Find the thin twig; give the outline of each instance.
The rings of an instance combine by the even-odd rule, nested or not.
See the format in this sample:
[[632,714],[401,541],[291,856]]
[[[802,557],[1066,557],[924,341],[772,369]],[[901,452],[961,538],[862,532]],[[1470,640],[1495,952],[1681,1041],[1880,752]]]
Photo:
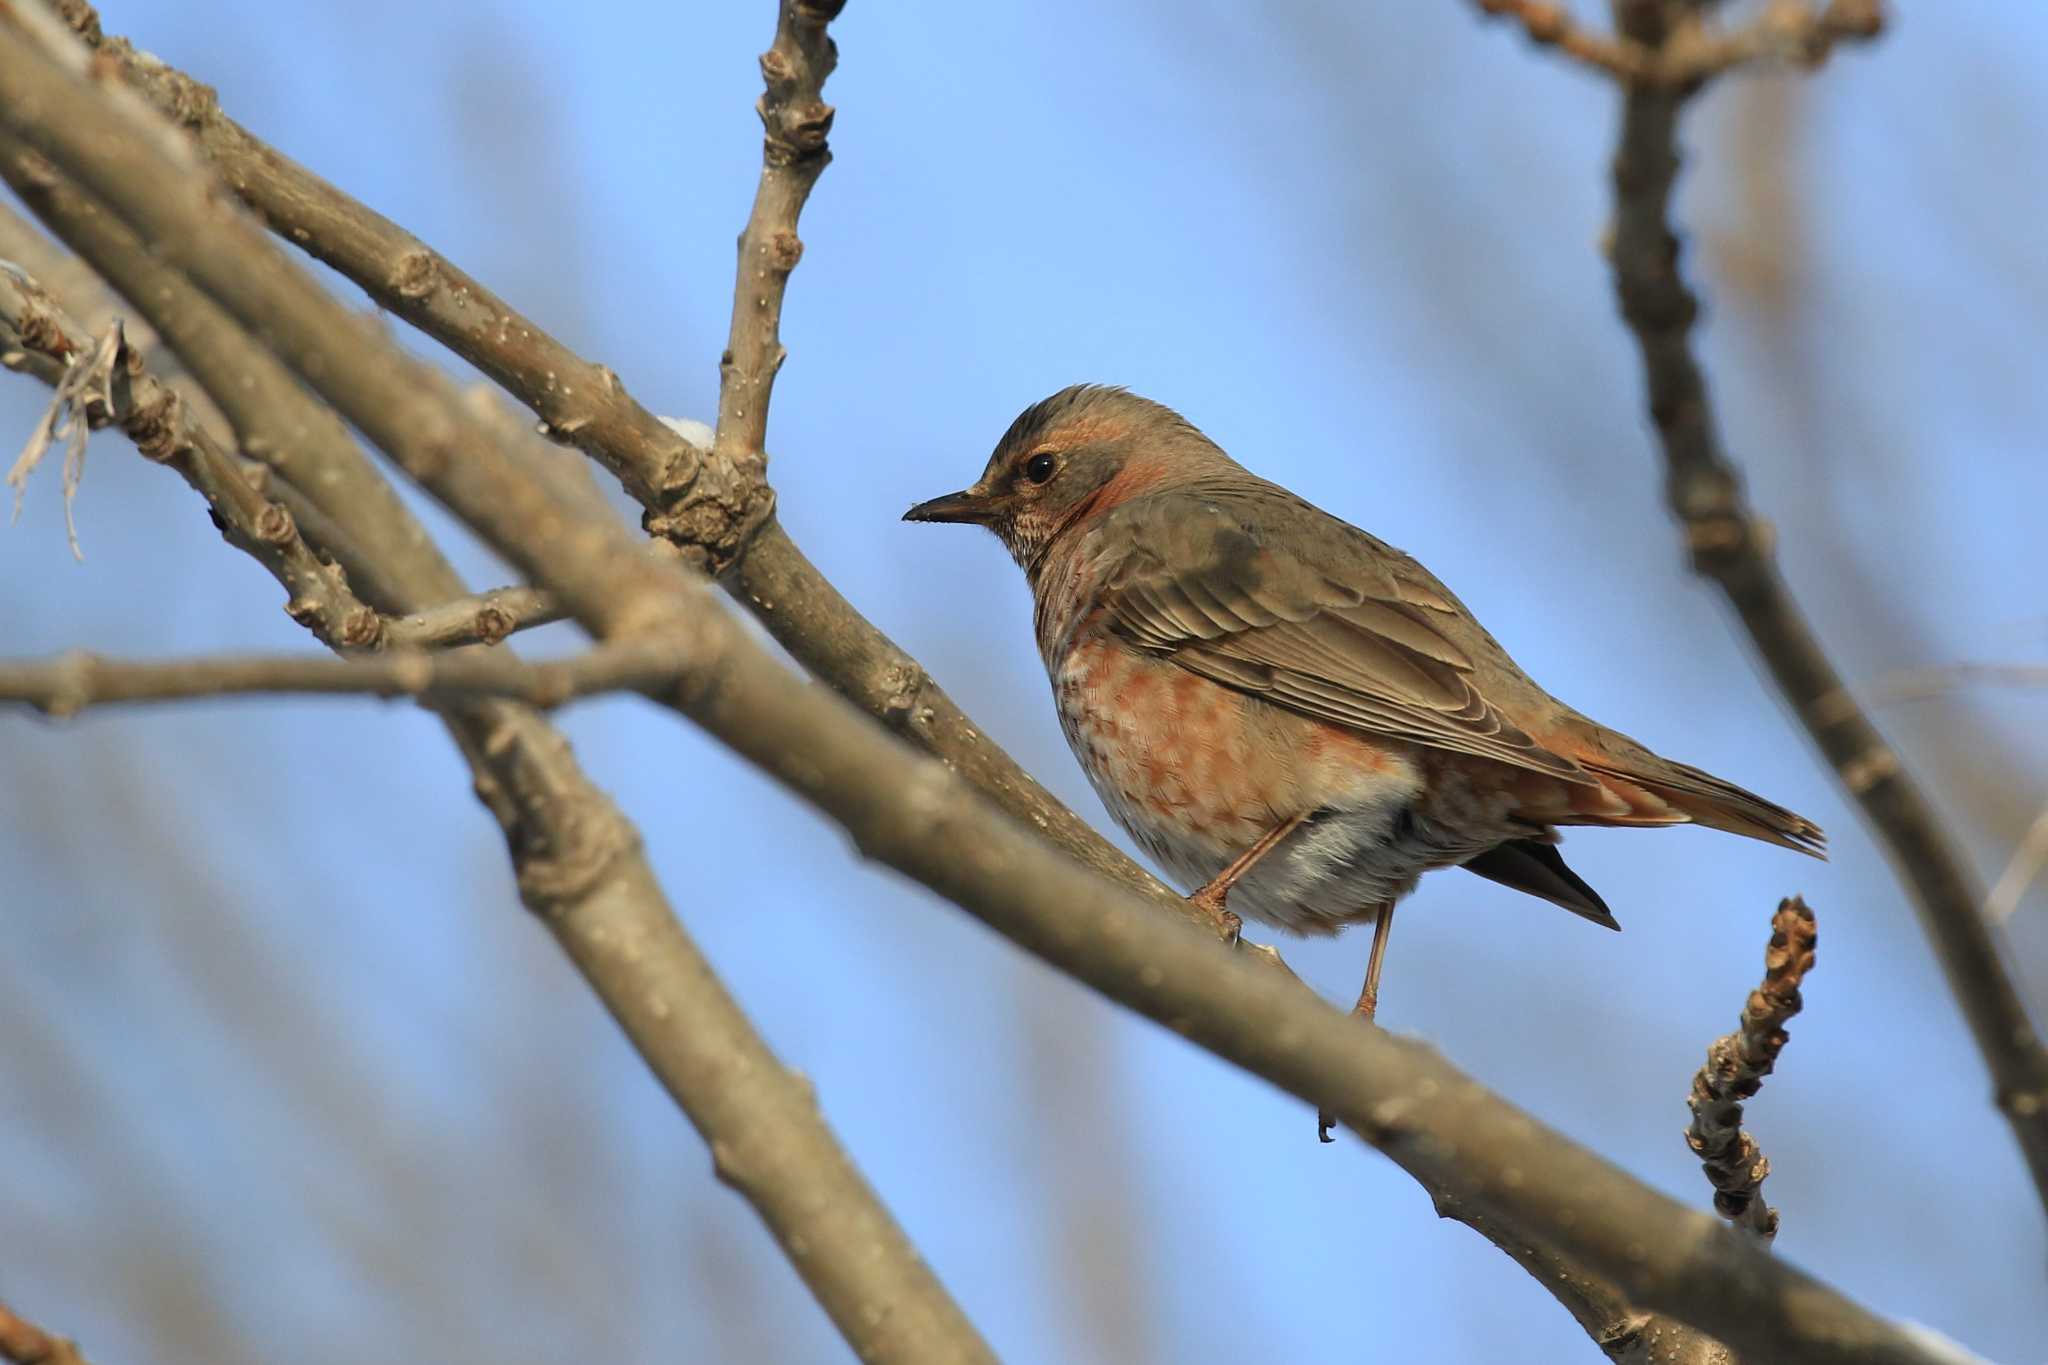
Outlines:
[[601,647],[571,659],[529,662],[504,653],[395,651],[341,659],[312,656],[239,656],[170,661],[115,660],[79,650],[45,662],[0,662],[0,702],[21,703],[61,719],[94,707],[258,694],[369,694],[386,698],[444,698],[467,695],[499,697],[546,710],[582,697],[618,691],[650,691],[675,684],[687,664],[674,648],[657,644],[629,643]]
[[1796,895],[1781,902],[1773,919],[1762,984],[1748,996],[1737,1031],[1715,1040],[1694,1079],[1688,1101],[1692,1116],[1685,1137],[1715,1190],[1714,1208],[1737,1227],[1769,1243],[1777,1232],[1779,1217],[1762,1197],[1762,1185],[1771,1167],[1751,1135],[1742,1129],[1743,1102],[1755,1095],[1771,1072],[1788,1037],[1784,1026],[1801,1009],[1800,987],[1815,961],[1816,923],[1810,908]]
[[[691,665],[670,703],[843,825],[863,850],[971,909],[997,930],[1091,985],[1311,1102],[1326,1100],[1347,1124],[1433,1187],[1483,1201],[1511,1222],[1617,1282],[1630,1301],[1678,1315],[1763,1360],[1930,1365],[1937,1357],[1900,1329],[1646,1187],[1497,1098],[1424,1048],[1357,1025],[1280,974],[1257,967],[1092,875],[1008,821],[939,764],[912,755],[841,702],[790,673],[677,566],[648,561],[621,526],[575,515],[519,474],[440,375],[400,351],[290,266],[240,220],[220,215],[209,195],[77,82],[50,68],[0,24],[0,117],[99,195],[246,327],[269,337],[302,377],[498,551],[560,597],[597,639],[672,640]],[[721,1172],[770,1209],[786,1194],[770,1173],[728,1165]],[[842,1304],[861,1322],[882,1300]]]
[[774,379],[787,355],[779,340],[779,323],[787,283],[804,250],[796,229],[803,205],[831,157],[828,139],[835,112],[820,96],[838,57],[827,27],[843,7],[844,0],[780,0],[773,44],[759,59],[766,92],[756,106],[764,129],[763,165],[754,203],[740,238],[729,338],[720,365],[721,380],[714,454],[737,465],[765,460],[767,419]]
[[[446,258],[249,133],[220,110],[215,91],[117,37],[104,34],[90,5],[68,0],[60,8],[76,32],[134,89],[185,130],[234,191],[282,237],[368,289],[379,305],[450,347],[535,410],[551,434],[580,448],[611,470],[637,501],[652,507],[663,505],[665,484],[675,493],[692,487],[699,462],[694,447],[689,447],[625,392],[616,374],[577,355]],[[741,504],[727,510],[752,515],[743,489]],[[700,521],[708,519],[709,507],[699,507]]]
[[[316,552],[353,574],[351,564],[362,556],[343,543],[337,527],[286,480],[275,476],[274,469],[242,457],[225,417],[148,322],[83,261],[57,244],[10,205],[0,205],[0,258],[14,263],[61,305],[85,334],[100,334],[111,322],[120,321],[127,351],[141,359],[157,380],[176,391],[185,423],[210,438],[216,447],[229,452],[239,473],[258,492],[284,506]],[[0,353],[0,365],[22,369],[54,387],[64,366],[45,356],[17,349]]]
[[[1982,914],[1983,897],[1947,830],[1892,748],[1853,700],[1775,566],[1770,532],[1746,504],[1738,471],[1722,449],[1705,380],[1690,343],[1699,303],[1678,272],[1680,245],[1670,223],[1670,200],[1679,165],[1676,128],[1683,92],[1637,86],[1628,88],[1613,174],[1617,215],[1610,258],[1620,307],[1643,358],[1650,412],[1666,464],[1668,505],[1684,530],[1694,569],[1720,586],[1793,709],[1889,850],[1993,1078],[1996,1101],[2015,1133],[2041,1200],[2048,1204],[2048,1057]],[[1664,0],[1616,0],[1617,25],[1627,37],[1661,49],[1675,34]]]
[[[499,642],[512,632],[562,617],[545,593],[514,587],[473,598],[462,596],[452,569],[329,408],[304,398],[300,385],[275,360],[246,342],[212,302],[152,257],[129,231],[10,136],[0,133],[0,175],[68,241],[103,261],[117,284],[164,318],[165,342],[193,353],[194,382],[218,385],[243,437],[241,448],[265,453],[270,463],[252,467],[276,478],[259,482],[191,416],[187,390],[141,373],[139,356],[126,352],[125,372],[137,375],[142,401],[129,414],[143,425],[129,432],[145,455],[170,465],[206,494],[225,530],[264,562],[281,555],[291,615],[337,648],[423,648]],[[357,600],[351,585],[357,579],[378,603],[405,611],[419,598],[413,591],[392,587],[393,573],[457,592],[414,616],[381,619]],[[50,338],[32,329],[28,342],[53,358],[80,345],[77,325],[68,323]],[[347,572],[304,546],[308,539],[320,552],[344,544]],[[294,515],[276,495],[299,490],[312,490]],[[177,415],[175,441],[164,446],[164,412]],[[502,434],[512,450],[530,438],[509,428]],[[498,406],[472,401],[472,411],[498,418]],[[12,212],[0,208],[9,237],[19,237]],[[572,491],[574,471],[560,471],[559,490]],[[233,511],[219,506],[222,495],[238,502]],[[102,408],[87,414],[105,422]]]
[[[1931,699],[1975,687],[1991,687],[2038,691],[2048,696],[2048,665],[1977,662],[1965,662],[1897,670],[1881,677],[1869,688],[1869,699],[1874,706]],[[1824,724],[1855,709],[1854,699],[1846,695],[1839,698],[1827,698],[1815,703],[1815,710]]]
[[[89,333],[98,334],[115,319],[121,319],[128,348],[142,356],[160,381],[175,385],[187,378],[173,353],[164,346],[152,327],[142,319],[79,258],[53,241],[21,215],[8,208],[0,214],[0,257],[13,262],[55,295],[66,299],[66,309]],[[180,390],[190,420],[218,437],[228,429],[225,420],[197,386],[188,384]]]
[[1484,15],[1517,23],[1531,42],[1539,46],[1556,48],[1560,53],[1598,71],[1628,81],[1651,79],[1654,67],[1652,55],[1639,46],[1588,29],[1577,21],[1567,5],[1550,0],[1473,0]]
[[49,1333],[20,1317],[4,1304],[0,1304],[0,1360],[12,1365],[89,1365],[74,1341]]
[[[306,545],[289,513],[245,480],[236,461],[186,415],[181,393],[154,377],[125,346],[118,346],[103,395],[81,400],[81,424],[117,424],[147,458],[170,467],[204,497],[224,535],[269,570],[288,593],[286,611],[334,648],[365,648],[377,643],[382,619],[353,595],[343,575]],[[41,285],[18,271],[0,269],[0,344],[75,366],[92,349],[81,328],[64,313]],[[6,139],[0,137],[0,163],[6,160]]]
[[1985,899],[1984,910],[1987,919],[1994,924],[2002,924],[2016,912],[2026,893],[2048,860],[2048,807],[2044,807],[2030,823]]
[[[1884,16],[1881,0],[1833,0],[1817,5],[1807,0],[1769,0],[1748,25],[1727,34],[1681,25],[1658,51],[1660,74],[1667,84],[1679,87],[1695,86],[1737,68],[1768,62],[1811,68],[1823,63],[1839,43],[1872,40],[1883,32]],[[1695,11],[1694,17],[1702,21],[1708,16],[1703,6]]]
[[565,619],[566,612],[550,593],[520,584],[457,599],[385,623],[384,642],[392,648],[436,649],[468,644],[496,645],[518,631]]
[[[124,347],[119,322],[109,325],[97,342],[41,350],[44,359],[59,365],[50,400],[4,480],[14,490],[13,517],[19,517],[28,483],[51,447],[61,440],[65,447],[61,484],[67,539],[74,559],[83,559],[74,516],[75,499],[81,483],[91,424],[88,412],[96,407],[103,413],[111,408],[115,360]],[[17,269],[0,263],[0,273],[5,273],[18,291],[26,288],[27,280]],[[24,342],[22,349],[37,349]]]
[[1713,27],[1711,6],[1697,5],[1680,11],[1665,40],[1651,44],[1626,31],[1613,35],[1597,33],[1578,22],[1567,5],[1550,0],[1472,0],[1484,15],[1516,22],[1535,45],[1549,47],[1627,87],[1684,92],[1735,68],[1773,62],[1809,67],[1821,64],[1840,42],[1872,39],[1883,30],[1883,14],[1879,0],[1834,0],[1819,6],[1804,0],[1770,0],[1748,24],[1729,32]]
[[[303,506],[295,516],[304,535],[325,534],[315,543],[346,570],[352,590],[381,611],[402,611],[463,595],[467,591],[420,524],[330,408],[308,400],[287,368],[247,340],[218,306],[161,261],[113,214],[11,135],[0,135],[0,174],[28,207],[154,325],[163,344],[183,359],[193,384],[219,399],[242,455],[261,462],[274,476],[268,490],[281,502],[292,493]],[[409,577],[432,586],[426,601],[412,602],[388,580]]]

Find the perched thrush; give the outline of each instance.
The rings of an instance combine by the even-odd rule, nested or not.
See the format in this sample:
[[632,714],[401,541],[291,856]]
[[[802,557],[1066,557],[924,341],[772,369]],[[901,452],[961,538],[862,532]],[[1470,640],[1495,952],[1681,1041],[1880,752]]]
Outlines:
[[1199,904],[1234,928],[1228,907],[1284,929],[1319,934],[1370,919],[1376,930],[1358,1013],[1372,1015],[1392,908],[1427,870],[1458,866],[1618,929],[1601,897],[1563,863],[1557,825],[1651,827],[1693,822],[1820,856],[1825,836],[1814,823],[1705,772],[1667,759],[1574,711],[1535,685],[1447,588],[1411,557],[1248,471],[1174,411],[1119,389],[1076,385],[1024,410],[1002,438],[974,486],[912,507],[906,520],[978,523],[994,531],[1025,571],[1034,597],[1036,634],[1068,743],[1113,816]]

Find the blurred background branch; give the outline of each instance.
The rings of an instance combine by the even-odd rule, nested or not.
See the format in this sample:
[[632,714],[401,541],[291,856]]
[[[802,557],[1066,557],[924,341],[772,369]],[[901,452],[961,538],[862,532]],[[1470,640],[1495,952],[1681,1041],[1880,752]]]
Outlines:
[[[1984,897],[1938,812],[1904,768],[1902,760],[1855,702],[1774,562],[1775,536],[1745,503],[1740,474],[1725,453],[1691,334],[1700,306],[1679,272],[1679,241],[1670,223],[1670,202],[1680,163],[1676,129],[1688,90],[1635,85],[1627,89],[1613,171],[1615,216],[1610,258],[1619,305],[1641,351],[1650,416],[1666,463],[1666,501],[1681,525],[1695,570],[1720,586],[1793,711],[1886,845],[1992,1076],[1995,1102],[2013,1129],[2042,1203],[2048,1206],[2048,1056],[1983,914]],[[1658,52],[1684,42],[1697,16],[1658,0],[1614,0],[1617,30]],[[1867,37],[1880,26],[1874,9],[1848,30]],[[1761,23],[1783,7],[1767,5]]]
[[90,1365],[74,1341],[50,1334],[16,1314],[4,1304],[0,1304],[0,1359],[12,1365]]

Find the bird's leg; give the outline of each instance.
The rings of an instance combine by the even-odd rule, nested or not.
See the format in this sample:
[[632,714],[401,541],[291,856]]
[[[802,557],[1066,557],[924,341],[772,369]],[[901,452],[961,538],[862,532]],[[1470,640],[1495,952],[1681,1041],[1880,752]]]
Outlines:
[[[1378,908],[1363,986],[1352,1012],[1368,1022],[1374,1022],[1394,903],[1388,900]],[[1324,1109],[1318,1113],[1318,1139],[1325,1143],[1332,1142],[1331,1130],[1336,1126],[1334,1116]]]
[[1188,900],[1208,915],[1231,944],[1236,945],[1241,927],[1241,919],[1225,907],[1229,890],[1250,871],[1253,866],[1306,820],[1310,812],[1302,812],[1287,819],[1264,834],[1213,878],[1190,895]]
[[1389,900],[1380,906],[1370,947],[1365,978],[1353,1012],[1369,1022],[1374,1021],[1394,904]]

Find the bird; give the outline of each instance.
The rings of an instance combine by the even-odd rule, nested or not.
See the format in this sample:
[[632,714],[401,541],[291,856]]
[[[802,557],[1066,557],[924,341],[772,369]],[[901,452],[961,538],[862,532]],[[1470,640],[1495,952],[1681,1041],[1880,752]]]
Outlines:
[[1114,386],[1070,386],[1025,409],[1002,436],[974,485],[912,506],[905,521],[978,524],[994,533],[1024,572],[1032,594],[1034,631],[1066,741],[1114,820],[1233,942],[1245,916],[1299,934],[1328,934],[1365,921],[1375,927],[1355,1014],[1375,1020],[1392,910],[1426,872],[1458,866],[1614,930],[1621,927],[1599,894],[1567,866],[1557,848],[1560,826],[1656,827],[1695,823],[1824,858],[1820,826],[1715,775],[1669,759],[1574,710],[1539,687],[1452,592],[1414,558],[1244,467],[1173,409]]

